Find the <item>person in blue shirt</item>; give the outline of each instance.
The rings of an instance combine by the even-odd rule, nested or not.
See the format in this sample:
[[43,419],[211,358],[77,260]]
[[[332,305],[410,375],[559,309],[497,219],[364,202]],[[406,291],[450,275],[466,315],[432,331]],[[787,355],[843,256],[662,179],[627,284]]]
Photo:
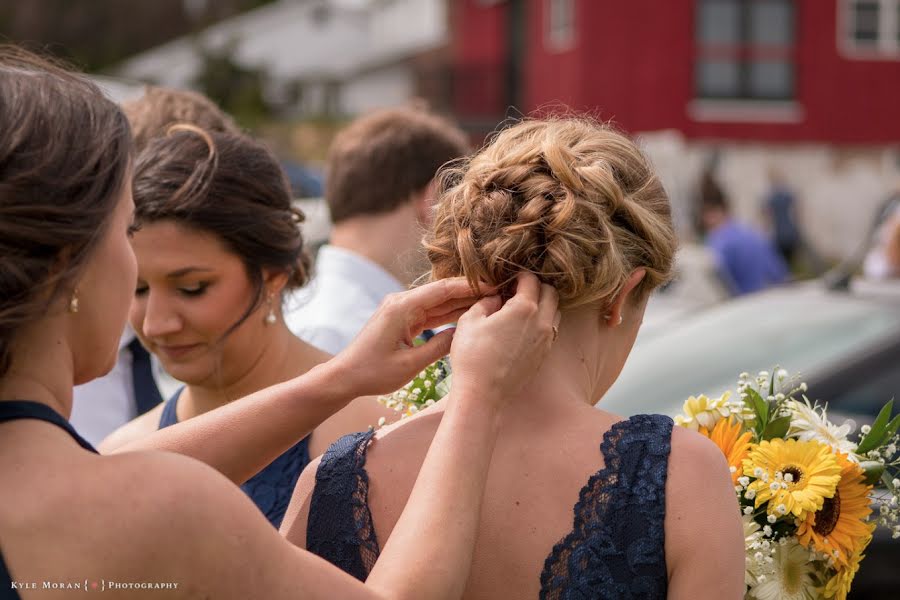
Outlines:
[[720,274],[735,295],[750,293],[785,282],[789,276],[788,267],[771,243],[760,233],[749,226],[735,220],[731,214],[727,200],[723,192],[713,179],[710,173],[705,173],[701,186],[701,221],[706,237],[706,244],[714,253],[719,266]]

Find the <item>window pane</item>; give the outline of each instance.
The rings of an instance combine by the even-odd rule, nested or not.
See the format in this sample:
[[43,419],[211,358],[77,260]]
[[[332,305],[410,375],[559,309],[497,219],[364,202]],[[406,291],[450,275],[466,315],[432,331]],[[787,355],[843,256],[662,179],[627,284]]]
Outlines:
[[777,45],[792,45],[794,40],[793,11],[793,3],[787,0],[758,0],[750,4],[750,43]]
[[736,61],[720,60],[700,60],[697,65],[697,85],[699,97],[716,98],[733,98],[739,96],[739,66]]
[[699,42],[703,44],[736,44],[741,42],[740,25],[740,8],[738,0],[701,0],[699,4],[697,34]]
[[856,2],[853,8],[854,25],[853,36],[856,41],[869,42],[877,41],[879,36],[879,15],[880,7],[878,2],[873,0]]
[[786,61],[757,61],[749,63],[749,84],[751,97],[769,99],[787,99],[793,96],[793,65]]

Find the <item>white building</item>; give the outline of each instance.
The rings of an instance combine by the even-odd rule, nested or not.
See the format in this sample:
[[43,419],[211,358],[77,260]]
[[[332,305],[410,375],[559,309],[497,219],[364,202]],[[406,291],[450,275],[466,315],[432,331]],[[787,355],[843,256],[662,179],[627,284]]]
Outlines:
[[412,61],[418,56],[444,47],[448,40],[446,0],[282,0],[216,24],[194,36],[186,36],[137,55],[118,65],[113,74],[124,78],[178,88],[193,88],[201,66],[203,50],[218,52],[230,47],[235,61],[243,67],[264,70],[268,76],[267,97],[277,100],[290,96],[286,91],[297,86],[302,90],[296,112],[308,114],[333,113],[351,115],[377,108],[402,104],[415,95],[415,73]]

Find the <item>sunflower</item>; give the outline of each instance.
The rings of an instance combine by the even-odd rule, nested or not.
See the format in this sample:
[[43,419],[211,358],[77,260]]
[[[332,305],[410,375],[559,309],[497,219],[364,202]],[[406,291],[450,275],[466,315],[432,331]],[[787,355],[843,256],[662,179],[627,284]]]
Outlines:
[[768,502],[767,512],[778,516],[791,514],[800,519],[805,519],[807,513],[822,509],[825,499],[833,496],[840,478],[841,470],[830,448],[816,441],[801,442],[796,440],[773,439],[761,442],[751,450],[747,458],[743,460],[744,475],[756,478],[748,487],[748,491],[755,500],[756,507]]
[[699,427],[699,433],[707,437],[717,445],[726,458],[732,472],[732,481],[735,486],[740,475],[743,464],[743,460],[748,456],[752,435],[749,431],[741,434],[742,424],[735,418],[720,419],[710,433],[705,427]]
[[837,572],[827,583],[823,593],[825,598],[833,598],[836,600],[845,600],[850,590],[854,578],[859,568],[861,562],[866,556],[862,553],[872,539],[871,535],[863,541],[859,549],[849,557],[846,567],[840,568]]
[[868,494],[873,487],[863,484],[864,474],[861,468],[841,453],[835,453],[835,457],[841,469],[841,477],[833,497],[825,499],[822,508],[815,512],[810,512],[799,525],[797,532],[798,540],[806,547],[814,546],[818,551],[834,557],[835,562],[843,567],[847,566],[850,556],[855,553],[860,544],[870,536],[874,525],[865,521],[871,511]]

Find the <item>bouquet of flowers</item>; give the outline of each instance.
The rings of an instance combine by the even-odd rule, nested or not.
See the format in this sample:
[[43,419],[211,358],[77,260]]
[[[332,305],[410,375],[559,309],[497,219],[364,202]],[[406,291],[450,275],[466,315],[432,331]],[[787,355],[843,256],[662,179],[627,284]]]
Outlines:
[[[744,372],[739,376],[736,399],[728,392],[719,398],[689,397],[675,423],[709,437],[722,451],[728,461],[743,521],[746,547],[746,598],[760,600],[834,598],[841,600],[846,598],[877,523],[891,529],[895,538],[900,537],[899,480],[894,477],[900,462],[897,457],[900,416],[890,419],[893,401],[887,403],[871,426],[862,426],[860,435],[851,438],[856,425],[850,422],[837,426],[828,420],[827,405],[812,404],[806,396],[807,386],[789,378],[782,368],[771,375],[763,370],[755,378]],[[886,491],[873,495],[873,486],[881,481]]]

